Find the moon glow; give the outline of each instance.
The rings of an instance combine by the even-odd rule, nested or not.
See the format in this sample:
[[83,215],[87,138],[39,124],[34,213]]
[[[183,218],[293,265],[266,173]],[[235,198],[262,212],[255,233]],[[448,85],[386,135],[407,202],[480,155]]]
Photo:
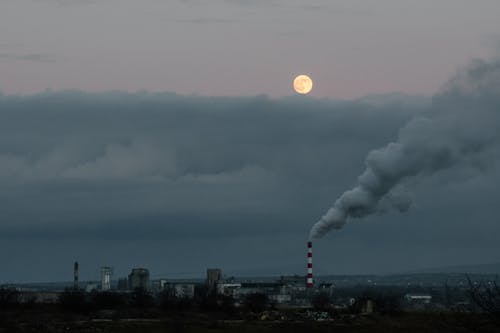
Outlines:
[[309,93],[312,89],[313,85],[312,79],[309,76],[305,75],[299,75],[294,79],[293,83],[293,87],[296,92],[300,94],[305,94]]

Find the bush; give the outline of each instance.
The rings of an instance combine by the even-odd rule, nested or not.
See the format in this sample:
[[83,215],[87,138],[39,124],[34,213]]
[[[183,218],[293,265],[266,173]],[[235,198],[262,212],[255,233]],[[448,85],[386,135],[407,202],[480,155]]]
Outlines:
[[314,309],[317,310],[324,311],[330,308],[330,300],[328,295],[324,293],[321,293],[316,295],[312,298],[311,303]]
[[138,288],[132,292],[131,297],[131,305],[134,307],[141,308],[145,308],[150,307],[154,305],[154,300],[150,293],[144,289]]
[[117,293],[111,292],[94,292],[90,294],[90,301],[92,308],[97,309],[115,309],[122,308],[126,305],[127,301],[125,295]]
[[59,295],[59,303],[63,309],[73,312],[86,312],[90,310],[90,305],[85,293],[81,291],[78,291],[67,289]]
[[18,306],[19,304],[19,293],[16,289],[12,288],[1,288],[0,291],[0,309],[7,309]]
[[269,304],[269,300],[267,295],[262,293],[253,293],[251,294],[250,294],[245,297],[245,301],[244,303],[247,308],[248,309],[253,312],[261,312],[265,310],[268,306]]
[[159,296],[159,302],[161,307],[165,310],[177,312],[178,311],[186,311],[192,309],[194,305],[194,300],[187,298],[180,298],[173,295],[171,291],[165,289]]

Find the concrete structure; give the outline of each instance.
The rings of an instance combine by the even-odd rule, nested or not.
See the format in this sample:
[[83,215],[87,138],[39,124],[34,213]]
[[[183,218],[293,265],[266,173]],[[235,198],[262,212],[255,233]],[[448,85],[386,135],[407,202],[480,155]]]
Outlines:
[[79,271],[78,273],[79,267],[79,265],[77,261],[75,261],[74,264],[74,283],[73,288],[74,290],[78,290],[79,289],[78,282],[78,277]]
[[[241,302],[244,301],[247,296],[251,294],[260,293],[267,295],[270,301],[276,304],[284,304],[291,303],[295,295],[293,288],[286,285],[280,282],[253,282],[231,283],[223,283],[221,282],[217,284],[217,291],[219,295],[231,296],[236,300]],[[302,282],[302,288],[304,288],[303,281]]]
[[405,297],[406,301],[410,302],[414,302],[424,304],[430,304],[432,301],[432,296],[430,295],[422,295],[406,294]]
[[176,283],[172,285],[172,291],[174,296],[180,298],[187,298],[191,299],[194,298],[195,290],[195,286],[194,284],[184,283]]
[[167,280],[163,279],[160,279],[156,280],[151,280],[150,284],[150,288],[152,292],[157,293],[159,293],[163,291],[167,288],[168,284]]
[[96,291],[98,290],[98,286],[97,283],[88,283],[85,287],[85,291],[90,293],[91,292]]
[[206,283],[208,290],[209,293],[214,293],[217,291],[216,288],[217,283],[222,280],[222,273],[221,269],[215,268],[211,268],[207,269],[207,276]]
[[366,299],[362,304],[361,312],[365,314],[369,314],[374,312],[375,304],[373,300],[369,299]]
[[149,270],[144,268],[134,268],[128,277],[128,289],[132,290],[139,289],[145,290],[149,290],[150,288]]
[[268,295],[270,301],[277,304],[283,304],[290,303],[292,299],[292,296],[289,294],[270,294],[272,295]]
[[165,289],[165,287],[166,289],[168,285],[168,281],[164,279],[160,279],[159,282],[159,290],[161,291]]
[[103,291],[107,291],[111,289],[111,277],[113,273],[113,269],[112,267],[104,266],[102,267],[101,268],[101,290]]
[[60,292],[50,291],[23,291],[19,293],[18,301],[21,303],[33,303],[54,304],[59,302]]
[[306,282],[307,288],[313,288],[313,281],[312,262],[312,242],[310,241],[306,244],[308,245],[307,264],[307,280]]
[[329,296],[330,297],[332,297],[334,293],[335,287],[333,283],[320,283],[318,287],[318,284],[317,287],[318,291],[323,293]]
[[122,278],[118,279],[117,289],[122,291],[127,290],[128,290],[128,279],[126,278]]
[[225,283],[221,281],[219,281],[216,285],[217,294],[219,295],[230,296],[235,296],[236,291],[240,289],[241,287],[241,283]]

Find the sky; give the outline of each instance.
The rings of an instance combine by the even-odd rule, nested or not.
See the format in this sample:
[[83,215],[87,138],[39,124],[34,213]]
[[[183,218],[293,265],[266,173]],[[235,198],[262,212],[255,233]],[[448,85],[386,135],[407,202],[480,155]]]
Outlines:
[[294,76],[302,73],[310,75],[316,84],[311,96],[320,97],[353,98],[365,95],[398,91],[413,94],[433,94],[458,66],[464,66],[470,59],[486,57],[498,48],[500,25],[497,14],[500,10],[500,3],[495,0],[439,0],[402,1],[398,0],[313,0],[305,2],[300,0],[179,0],[2,0],[0,7],[0,90],[5,93],[28,94],[45,90],[78,89],[89,91],[117,90],[126,91],[171,91],[183,94],[220,95],[257,95],[286,96],[292,93],[291,83]]
[[[305,273],[306,242],[311,228],[345,191],[357,186],[359,177],[385,147],[412,142],[406,152],[415,159],[415,172],[407,175],[362,218],[353,218],[340,230],[334,230],[314,242],[315,274],[395,273],[438,266],[500,262],[499,184],[500,62],[495,58],[500,45],[497,1],[308,1],[215,1],[5,0],[0,3],[0,282],[71,280],[74,259],[80,261],[81,279],[98,279],[100,266],[114,266],[116,278],[127,275],[133,267],[148,267],[153,278],[203,277],[206,267],[221,267],[226,275],[276,275]],[[303,72],[314,79],[314,89],[308,97],[292,94],[292,77]],[[396,161],[390,158],[379,170],[395,169]],[[408,204],[403,214],[393,208],[401,200]]]

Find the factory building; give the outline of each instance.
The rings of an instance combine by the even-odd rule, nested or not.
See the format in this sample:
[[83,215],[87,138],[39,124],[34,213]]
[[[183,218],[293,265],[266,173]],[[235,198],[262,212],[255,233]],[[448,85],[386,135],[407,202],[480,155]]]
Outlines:
[[85,292],[89,292],[87,293],[93,292],[98,290],[98,286],[97,283],[87,283],[85,287]]
[[148,290],[150,289],[150,285],[149,270],[144,268],[133,268],[131,273],[129,274],[128,279],[128,289],[133,290],[137,289]]
[[222,270],[217,268],[210,268],[208,269],[207,270],[207,276],[206,283],[208,291],[208,293],[213,293],[217,292],[217,283],[221,281],[222,279]]
[[155,293],[159,293],[163,291],[167,288],[168,284],[167,280],[163,279],[159,279],[157,280],[151,280],[150,285],[150,290]]
[[220,281],[216,284],[217,294],[220,295],[229,296],[234,297],[239,289],[241,289],[241,283],[226,283],[222,281]]
[[119,280],[118,278],[117,288],[118,290],[123,291],[128,290],[128,279],[126,278],[120,278]]
[[195,286],[194,284],[186,283],[175,283],[170,286],[173,295],[178,298],[186,298],[190,299],[194,298],[195,292]]
[[111,277],[113,273],[113,268],[108,266],[105,266],[101,267],[101,290],[103,291],[107,291],[111,289]]
[[229,283],[220,281],[216,284],[217,288],[217,294],[232,297],[241,303],[248,295],[258,293],[266,294],[269,298],[270,301],[276,304],[286,304],[296,300],[300,295],[300,289],[305,290],[303,277],[300,277],[298,285],[284,283],[280,280],[276,282],[243,282],[239,283],[231,282]]

